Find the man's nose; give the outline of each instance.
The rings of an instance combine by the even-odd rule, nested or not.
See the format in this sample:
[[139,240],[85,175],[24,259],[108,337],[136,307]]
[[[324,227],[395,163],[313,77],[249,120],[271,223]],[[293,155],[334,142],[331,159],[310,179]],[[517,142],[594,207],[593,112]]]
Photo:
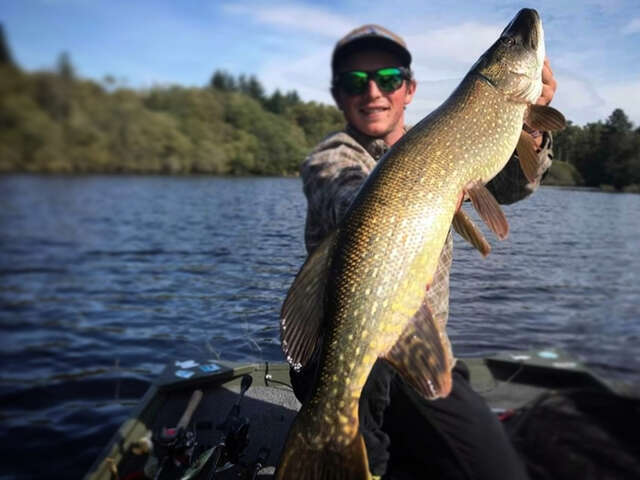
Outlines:
[[373,79],[369,79],[368,82],[366,93],[367,97],[372,98],[377,98],[383,95],[379,88],[377,84]]

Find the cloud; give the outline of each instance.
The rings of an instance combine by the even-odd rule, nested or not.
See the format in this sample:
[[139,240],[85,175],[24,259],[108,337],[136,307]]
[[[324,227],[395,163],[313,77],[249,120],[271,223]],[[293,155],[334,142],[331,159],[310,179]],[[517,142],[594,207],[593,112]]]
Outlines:
[[451,78],[449,79],[430,81],[419,81],[417,91],[411,104],[407,107],[406,116],[407,124],[414,125],[446,100],[460,81],[460,78]]
[[[468,22],[463,24],[446,26],[427,32],[403,35],[414,57],[413,65],[419,86],[416,96],[407,110],[407,119],[410,124],[414,124],[444,101],[477,59],[495,40],[501,31],[499,26]],[[323,42],[317,44],[304,51],[303,55],[294,58],[281,56],[273,57],[257,74],[269,92],[278,87],[282,91],[295,89],[304,100],[313,100],[331,104],[333,101],[329,92],[330,73],[329,64],[333,42],[352,26],[341,26]],[[278,22],[290,22],[288,18],[280,20],[283,14],[270,12],[269,21],[273,26]],[[263,14],[252,8],[253,14],[263,19]],[[316,10],[303,7],[294,7],[301,11]],[[233,7],[234,12],[239,12],[246,7]]]
[[604,102],[602,98],[598,93],[589,80],[570,74],[557,74],[556,78],[558,82],[558,89],[554,98],[554,103],[560,102],[570,109],[601,106]]
[[466,22],[437,29],[433,29],[426,33],[415,34],[406,36],[408,43],[418,56],[425,55],[432,57],[451,58],[457,61],[465,62],[474,61],[497,39],[501,31],[500,26],[470,22]]
[[[329,91],[329,57],[335,41],[363,20],[354,16],[354,21],[323,9],[289,2],[280,6],[266,8],[259,4],[239,5],[228,4],[223,7],[227,13],[242,16],[245,24],[256,23],[274,28],[274,35],[285,35],[287,44],[297,46],[295,55],[289,48],[271,49],[267,62],[256,72],[268,91],[278,88],[282,91],[295,89],[303,99],[333,104]],[[408,123],[414,124],[444,101],[481,54],[496,40],[505,25],[474,20],[470,21],[444,23],[435,28],[426,28],[423,22],[408,22],[403,33],[414,59],[413,65],[418,83],[417,94],[406,112]],[[558,51],[550,52],[559,89],[553,104],[575,123],[580,124],[606,119],[614,108],[623,108],[636,125],[640,119],[640,109],[634,100],[638,82],[612,83],[611,79],[593,66],[594,58],[602,57],[602,51],[597,49],[575,50],[556,47]],[[623,30],[629,32],[640,27],[634,19]],[[607,78],[605,82],[596,79]]]
[[640,79],[634,81],[624,82],[608,85],[603,88],[603,95],[605,99],[606,117],[608,117],[615,108],[622,108],[636,127],[640,126],[640,98],[637,93],[640,92]]
[[558,83],[558,89],[555,94],[553,100],[553,106],[564,114],[567,119],[577,124],[583,124],[591,121],[595,121],[602,118],[602,113],[605,109],[605,101],[602,95],[589,79],[582,77],[570,72],[564,71],[556,71],[554,75]]
[[611,83],[604,83],[592,81],[591,79],[566,72],[560,72],[555,75],[558,82],[558,89],[553,100],[553,106],[562,112],[568,120],[580,125],[601,120],[605,121],[615,108],[622,108],[636,126],[640,126],[640,99],[637,94],[640,89],[640,79],[632,81]]
[[634,18],[622,29],[622,33],[626,35],[631,34],[640,33],[640,18]]
[[304,56],[296,58],[274,58],[261,69],[258,76],[269,92],[277,88],[283,91],[296,90],[302,99],[308,101],[317,101],[331,105],[333,101],[329,91],[330,77],[330,49],[328,46],[309,52]]
[[413,65],[417,79],[431,81],[462,77],[488,47],[498,38],[502,28],[495,25],[491,25],[474,22],[467,22],[431,30],[426,33],[407,35],[406,41],[413,54]]
[[442,103],[448,97],[471,67],[482,54],[498,37],[502,30],[500,26],[475,22],[465,22],[460,24],[450,25],[430,30],[425,33],[409,34],[404,37],[413,55],[413,67],[418,84],[418,88],[413,101],[407,109],[407,123],[415,124]]
[[305,5],[290,4],[278,6],[272,6],[259,4],[247,5],[227,4],[222,7],[226,12],[235,14],[248,16],[260,23],[274,26],[303,31],[307,33],[314,33],[333,38],[339,38],[358,25],[346,18],[321,9]]

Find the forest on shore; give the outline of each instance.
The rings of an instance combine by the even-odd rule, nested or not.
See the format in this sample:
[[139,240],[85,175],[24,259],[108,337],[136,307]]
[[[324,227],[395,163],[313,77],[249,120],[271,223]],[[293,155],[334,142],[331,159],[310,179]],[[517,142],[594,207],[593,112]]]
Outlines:
[[[296,91],[267,93],[256,76],[235,75],[219,70],[214,71],[208,85],[200,87],[162,86],[141,90],[122,87],[109,75],[100,82],[77,77],[68,55],[62,53],[53,71],[25,72],[14,62],[0,28],[0,173],[20,172],[41,173],[130,173],[252,175],[296,175],[303,157],[327,134],[344,127],[342,115],[334,106],[302,101]],[[569,123],[566,129],[554,135],[555,164],[543,183],[557,185],[579,185],[640,193],[640,129],[634,126],[622,109],[615,109],[607,119],[580,126]]]

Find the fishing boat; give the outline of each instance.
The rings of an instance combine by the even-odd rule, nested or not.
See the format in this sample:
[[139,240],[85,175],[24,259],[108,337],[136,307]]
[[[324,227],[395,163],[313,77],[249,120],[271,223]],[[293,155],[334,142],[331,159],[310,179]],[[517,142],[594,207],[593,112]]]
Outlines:
[[[289,427],[300,406],[290,386],[288,364],[275,362],[243,363],[204,359],[179,359],[169,365],[148,390],[130,417],[124,422],[85,476],[86,480],[128,480],[148,478],[167,479],[268,479],[273,474]],[[618,413],[627,408],[639,418],[638,401],[631,398],[620,386],[602,378],[562,351],[548,349],[525,352],[508,352],[483,358],[463,358],[469,368],[472,387],[485,398],[493,411],[503,419],[514,416],[522,423],[521,413],[556,391],[590,392],[594,395],[621,399],[624,404]],[[623,442],[633,442],[639,438],[636,432],[634,438],[623,438]],[[630,471],[639,466],[631,461]]]

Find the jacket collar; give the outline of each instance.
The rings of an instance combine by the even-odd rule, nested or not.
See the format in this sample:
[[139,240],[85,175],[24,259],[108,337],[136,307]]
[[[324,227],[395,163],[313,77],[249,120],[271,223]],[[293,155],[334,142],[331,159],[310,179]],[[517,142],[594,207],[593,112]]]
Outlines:
[[355,139],[377,162],[390,148],[381,138],[371,137],[364,134],[355,129],[351,125],[347,125],[345,132]]

